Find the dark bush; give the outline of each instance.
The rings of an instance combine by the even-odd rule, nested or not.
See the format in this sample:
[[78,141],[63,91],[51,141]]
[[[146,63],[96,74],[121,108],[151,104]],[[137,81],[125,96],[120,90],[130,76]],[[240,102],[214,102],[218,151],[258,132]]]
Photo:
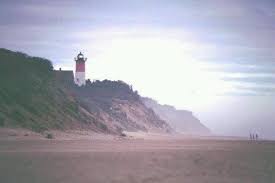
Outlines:
[[100,122],[100,127],[103,131],[107,131],[108,129],[108,128],[105,124],[101,123]]
[[48,139],[53,139],[54,138],[53,135],[54,134],[48,133],[46,135],[47,140]]
[[126,137],[128,136],[124,133],[121,133],[120,136],[122,137]]

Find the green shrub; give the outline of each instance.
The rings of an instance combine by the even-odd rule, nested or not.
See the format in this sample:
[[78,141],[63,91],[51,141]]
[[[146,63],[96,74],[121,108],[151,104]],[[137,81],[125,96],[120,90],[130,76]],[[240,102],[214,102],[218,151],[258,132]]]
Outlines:
[[21,111],[20,111],[16,109],[14,109],[10,115],[10,117],[16,122],[20,122],[18,123],[22,122],[26,121],[24,120],[25,118]]

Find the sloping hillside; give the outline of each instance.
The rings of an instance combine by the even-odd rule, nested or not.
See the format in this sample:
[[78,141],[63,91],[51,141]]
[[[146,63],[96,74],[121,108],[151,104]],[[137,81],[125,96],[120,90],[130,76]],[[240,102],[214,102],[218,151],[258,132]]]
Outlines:
[[17,52],[13,52],[5,49],[0,49],[0,126],[11,127],[21,127],[31,129],[40,132],[49,129],[81,128],[90,128],[94,130],[99,130],[95,125],[91,124],[92,118],[84,113],[83,110],[76,100],[68,94],[68,92],[56,79],[51,62],[43,58],[31,57],[25,54]]
[[106,81],[91,83],[90,81],[86,87],[76,87],[73,82],[73,71],[54,71],[50,61],[42,58],[32,57],[22,53],[14,52],[4,49],[0,49],[0,127],[21,127],[30,129],[40,132],[50,129],[87,129],[98,132],[118,134],[123,130],[161,131],[166,132],[171,130],[169,126],[162,120],[151,110],[146,107],[141,101],[139,95],[135,92],[126,84],[122,82],[116,82]]
[[160,116],[160,118],[164,120],[174,129],[178,132],[189,134],[205,135],[210,133],[210,130],[205,126],[194,116],[193,116],[192,112],[184,110],[178,110],[173,107],[174,106],[165,105],[161,105],[154,100],[153,100],[149,98],[142,98],[142,100],[146,106],[153,109],[156,114]]

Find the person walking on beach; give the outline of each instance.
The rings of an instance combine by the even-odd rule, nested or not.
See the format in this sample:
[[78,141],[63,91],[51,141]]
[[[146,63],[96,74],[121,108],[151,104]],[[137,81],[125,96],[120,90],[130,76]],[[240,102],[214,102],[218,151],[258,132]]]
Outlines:
[[258,134],[256,132],[255,137],[256,142],[258,139]]

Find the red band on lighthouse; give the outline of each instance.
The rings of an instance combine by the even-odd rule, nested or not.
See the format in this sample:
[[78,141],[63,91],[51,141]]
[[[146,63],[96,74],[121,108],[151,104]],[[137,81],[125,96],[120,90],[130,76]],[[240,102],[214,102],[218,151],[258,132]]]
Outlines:
[[85,62],[76,62],[76,72],[85,72]]

